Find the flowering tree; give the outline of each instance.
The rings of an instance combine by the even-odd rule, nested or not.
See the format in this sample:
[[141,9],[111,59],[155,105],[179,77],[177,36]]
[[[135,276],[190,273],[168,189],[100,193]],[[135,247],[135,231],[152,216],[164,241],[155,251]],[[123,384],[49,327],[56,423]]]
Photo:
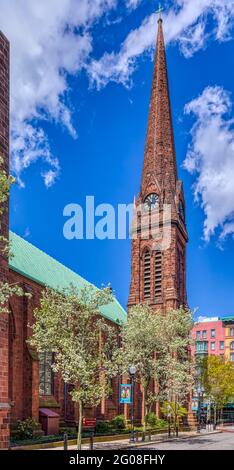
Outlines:
[[169,408],[172,421],[176,429],[178,429],[179,419],[187,413],[184,406],[188,400],[188,395],[192,390],[194,382],[194,366],[190,358],[189,350],[192,343],[191,332],[193,325],[192,313],[187,309],[181,307],[177,310],[169,310],[166,315],[162,317],[162,325],[163,350],[159,360],[159,384],[160,388],[159,395],[159,400],[165,402],[163,413],[166,405]]
[[158,377],[158,366],[157,353],[162,351],[161,321],[159,315],[157,315],[146,305],[139,304],[135,306],[130,310],[127,323],[123,327],[122,333],[123,337],[122,366],[122,372],[129,375],[129,367],[133,364],[136,368],[136,381],[141,384],[144,396],[145,409],[144,412],[143,421],[144,429],[146,429],[146,417],[152,404],[157,398],[157,394],[153,393],[151,387],[152,380],[157,381]]
[[47,288],[43,291],[39,307],[34,312],[35,322],[32,326],[32,337],[29,343],[40,352],[50,351],[54,353],[54,363],[52,367],[53,371],[59,373],[65,382],[73,385],[72,400],[78,405],[79,413],[77,444],[78,450],[81,450],[82,419],[84,406],[97,406],[110,391],[110,378],[116,375],[118,369],[113,358],[116,354],[117,342],[117,330],[101,317],[99,310],[102,306],[108,304],[114,300],[109,288],[98,290],[90,285],[78,292],[73,286],[62,292],[55,291]]
[[[190,311],[182,309],[168,311],[166,315],[162,315],[150,309],[149,305],[142,305],[140,304],[132,308],[129,313],[128,322],[123,327],[123,336],[124,346],[122,354],[122,367],[124,372],[127,373],[130,365],[134,364],[137,370],[136,379],[141,385],[143,390],[145,402],[145,407],[143,419],[144,428],[146,428],[146,417],[151,406],[157,401],[165,401],[173,403],[172,409],[174,410],[176,424],[179,407],[184,403],[193,384],[193,374],[191,362],[189,358],[188,349],[191,341],[190,334],[193,323]],[[158,386],[151,386],[154,382]]]
[[163,353],[160,358],[160,371],[161,397],[164,397],[171,402],[172,397],[177,397],[179,402],[182,404],[193,384],[193,378],[194,372],[192,363],[189,354],[189,349],[192,343],[191,332],[193,326],[193,322],[191,312],[182,308],[168,311],[166,315],[162,316],[161,321],[161,332],[163,340]]
[[[8,200],[10,188],[14,181],[14,177],[8,176],[6,172],[3,168],[3,160],[0,155],[0,228],[3,216],[6,209],[6,204]],[[14,295],[22,296],[24,293],[20,287],[16,285],[10,285],[6,282],[0,282],[0,314],[8,313],[8,307],[9,299]],[[0,234],[0,253],[6,256],[10,256],[9,244],[7,239],[5,238],[3,234]]]

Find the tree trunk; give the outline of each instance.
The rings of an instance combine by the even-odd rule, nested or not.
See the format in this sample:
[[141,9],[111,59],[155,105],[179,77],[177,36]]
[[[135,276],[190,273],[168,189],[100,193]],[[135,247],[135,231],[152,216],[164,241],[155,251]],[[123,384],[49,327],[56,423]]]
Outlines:
[[222,406],[220,413],[221,424],[223,425],[224,424],[223,413],[223,408]]
[[175,397],[174,402],[174,431],[176,435],[177,438],[178,436],[178,408],[177,410],[178,405]]
[[144,417],[143,426],[143,431],[145,434],[147,426],[146,420],[146,416],[148,415],[148,407],[145,403]]
[[178,411],[178,403],[175,404],[176,412],[175,420],[176,424],[176,437],[178,437],[179,433],[179,426]]
[[149,385],[146,381],[145,385],[143,385],[144,401],[144,408],[143,425],[143,432],[146,433],[147,424],[146,421],[146,417],[149,411],[147,401],[148,395],[148,391]]
[[80,400],[79,403],[79,418],[78,425],[77,442],[77,450],[81,450],[82,431],[82,427],[83,409],[82,403]]
[[217,411],[216,404],[214,404],[214,429],[216,429],[217,419]]

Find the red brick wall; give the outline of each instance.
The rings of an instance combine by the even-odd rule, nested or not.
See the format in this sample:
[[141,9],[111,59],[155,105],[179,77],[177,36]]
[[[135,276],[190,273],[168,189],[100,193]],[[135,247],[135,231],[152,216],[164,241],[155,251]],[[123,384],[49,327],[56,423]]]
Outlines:
[[10,270],[9,273],[9,283],[16,283],[22,287],[25,292],[30,292],[33,298],[21,297],[13,297],[10,302],[12,323],[14,327],[10,329],[10,336],[9,341],[11,353],[11,363],[9,380],[10,384],[12,407],[11,413],[12,421],[25,419],[31,417],[38,421],[39,417],[39,364],[37,355],[27,343],[31,333],[28,325],[33,322],[33,310],[39,305],[41,292],[41,286],[34,282]]
[[[9,167],[9,43],[0,30],[0,155],[4,161],[4,168],[8,173]],[[6,204],[6,210],[1,221],[1,232],[7,239],[8,235],[8,204]],[[2,269],[2,262],[1,267]]]
[[[46,407],[59,413],[62,421],[66,418],[68,422],[74,423],[76,416],[76,411],[70,397],[68,389],[66,398],[67,402],[65,418],[64,389],[64,384],[61,378],[57,374],[54,379],[54,395],[49,397],[39,397],[39,363],[37,359],[37,355],[27,346],[27,341],[31,333],[28,324],[33,322],[33,310],[39,305],[42,287],[35,282],[24,277],[10,269],[9,276],[10,283],[17,283],[26,291],[32,294],[32,299],[15,297],[10,301],[11,311],[11,324],[9,341],[11,353],[10,370],[10,385],[12,406],[11,411],[11,418],[13,422],[17,420],[22,420],[32,416],[36,420],[38,421],[39,407]],[[119,413],[118,381],[115,379],[114,384],[112,398],[105,401],[104,408],[104,414],[100,414],[100,406],[97,410],[87,409],[86,412],[87,416],[95,416],[101,419],[110,419]]]
[[[2,33],[0,31],[0,155],[3,157],[5,170],[8,171],[9,159],[9,43]],[[8,315],[0,315],[0,449],[8,448],[9,430],[9,410],[8,387]],[[2,255],[1,248],[0,246],[0,282],[7,279],[8,265],[6,257]],[[4,214],[1,221],[1,235],[8,236],[8,205],[6,205]]]

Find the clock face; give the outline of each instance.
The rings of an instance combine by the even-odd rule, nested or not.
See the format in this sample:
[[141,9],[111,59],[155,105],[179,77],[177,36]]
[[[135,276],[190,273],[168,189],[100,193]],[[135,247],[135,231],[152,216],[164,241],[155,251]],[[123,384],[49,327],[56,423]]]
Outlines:
[[145,198],[144,205],[147,210],[152,210],[157,208],[159,203],[159,196],[155,193],[151,193],[153,194],[150,194]]

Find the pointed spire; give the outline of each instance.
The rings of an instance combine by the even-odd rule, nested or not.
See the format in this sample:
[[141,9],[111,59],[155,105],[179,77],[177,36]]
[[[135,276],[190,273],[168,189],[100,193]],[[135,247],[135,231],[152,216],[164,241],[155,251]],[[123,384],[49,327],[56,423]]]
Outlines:
[[152,88],[149,113],[147,135],[145,149],[143,173],[142,178],[141,195],[145,196],[149,189],[148,187],[153,180],[157,182],[160,191],[168,190],[166,198],[170,203],[171,197],[168,195],[175,190],[177,177],[176,161],[171,111],[169,92],[167,69],[166,57],[163,30],[163,23],[161,15],[158,20],[158,31],[154,65]]

